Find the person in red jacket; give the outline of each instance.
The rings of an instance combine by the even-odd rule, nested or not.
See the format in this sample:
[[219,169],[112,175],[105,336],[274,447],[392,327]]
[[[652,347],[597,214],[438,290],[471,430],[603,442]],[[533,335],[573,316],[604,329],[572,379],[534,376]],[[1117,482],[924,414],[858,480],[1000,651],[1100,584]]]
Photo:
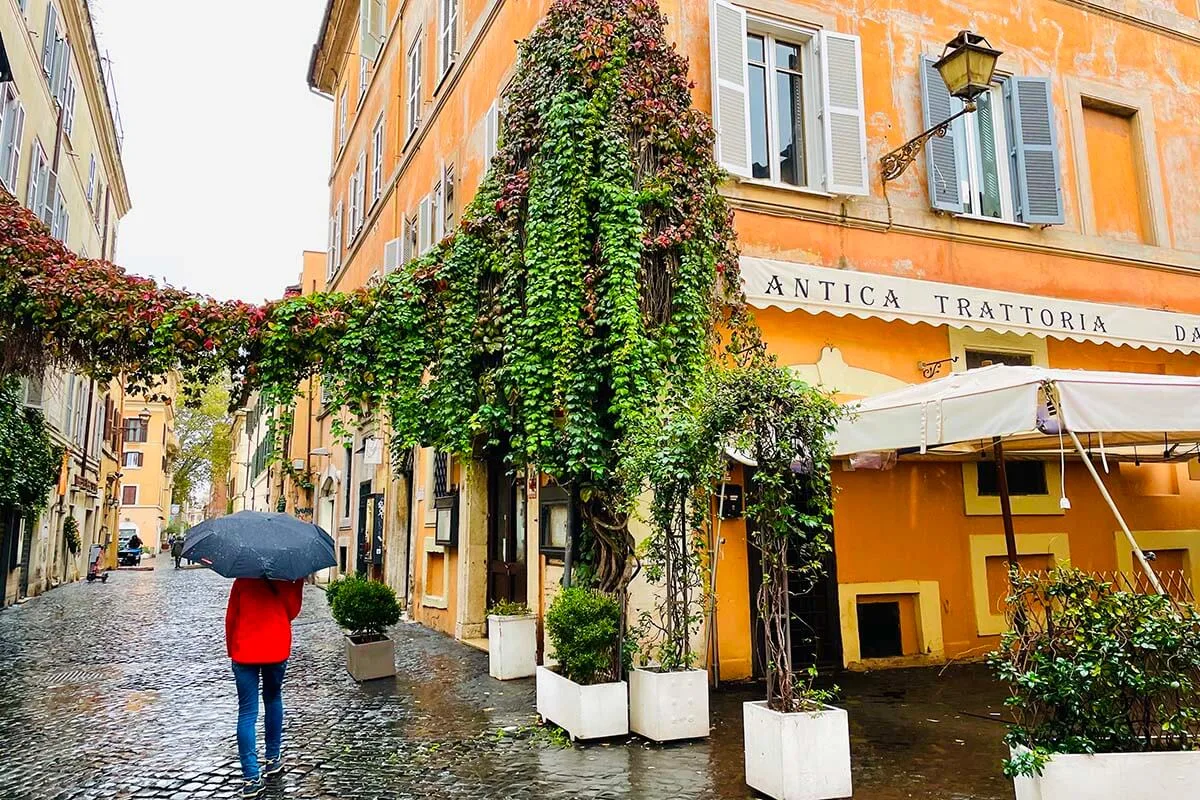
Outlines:
[[[283,715],[281,690],[292,641],[291,624],[301,609],[303,581],[275,581],[262,578],[239,578],[234,581],[227,608],[226,623],[227,650],[232,662],[239,703],[237,741],[244,783],[241,797],[252,798],[261,795],[265,789],[265,778],[277,775],[283,771],[281,752]],[[266,747],[266,759],[261,770],[257,757],[256,731],[259,706],[260,678],[263,704]]]

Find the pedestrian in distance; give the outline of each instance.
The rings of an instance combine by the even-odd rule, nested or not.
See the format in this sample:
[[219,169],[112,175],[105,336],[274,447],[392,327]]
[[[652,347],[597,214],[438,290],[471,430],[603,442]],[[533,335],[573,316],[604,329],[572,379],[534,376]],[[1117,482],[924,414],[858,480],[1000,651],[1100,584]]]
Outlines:
[[175,563],[175,569],[180,569],[184,544],[184,539],[180,536],[176,536],[171,538],[170,551]]
[[[235,580],[230,594],[226,618],[227,651],[231,659],[238,695],[237,743],[244,783],[240,797],[255,798],[265,792],[265,780],[283,772],[282,749],[283,709],[282,686],[292,643],[291,623],[300,612],[304,580],[284,581],[242,577]],[[257,727],[260,685],[264,714],[265,742],[265,762],[260,766],[257,756]]]

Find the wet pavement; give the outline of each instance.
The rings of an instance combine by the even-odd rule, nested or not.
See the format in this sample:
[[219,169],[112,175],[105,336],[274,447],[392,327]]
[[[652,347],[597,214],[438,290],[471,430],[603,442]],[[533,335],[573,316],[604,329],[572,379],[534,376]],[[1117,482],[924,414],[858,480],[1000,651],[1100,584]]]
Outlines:
[[[413,624],[397,626],[398,678],[359,686],[344,671],[341,638],[318,588],[307,587],[285,686],[287,774],[266,796],[323,800],[429,800],[635,798],[647,800],[723,800],[755,797],[743,784],[740,703],[760,696],[755,687],[736,687],[713,694],[713,736],[707,741],[662,746],[631,739],[565,749],[535,723],[533,681],[501,683],[487,677],[486,655]],[[226,798],[236,795],[238,775],[235,741],[236,694],[223,643],[223,614],[228,582],[205,570],[115,573],[107,584],[72,584],[0,614],[0,797],[4,800],[123,800],[127,798]],[[999,710],[1000,692],[980,667],[837,676],[851,720],[855,791],[858,800],[1010,800],[1012,787],[1000,774],[1003,727],[991,714]]]

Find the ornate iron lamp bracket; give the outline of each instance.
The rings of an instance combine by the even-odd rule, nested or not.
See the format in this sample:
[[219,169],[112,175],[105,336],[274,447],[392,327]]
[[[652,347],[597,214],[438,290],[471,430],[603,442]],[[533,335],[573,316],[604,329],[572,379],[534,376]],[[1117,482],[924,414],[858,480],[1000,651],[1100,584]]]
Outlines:
[[899,177],[915,159],[917,155],[929,140],[943,137],[948,133],[951,123],[958,118],[975,111],[977,107],[975,101],[964,103],[963,109],[937,125],[930,128],[901,146],[885,155],[880,159],[882,178],[885,183]]
[[918,361],[918,368],[921,369],[923,376],[927,379],[931,379],[941,371],[942,366],[948,363],[952,364],[958,362],[959,357],[957,356],[947,358],[929,362],[923,361]]

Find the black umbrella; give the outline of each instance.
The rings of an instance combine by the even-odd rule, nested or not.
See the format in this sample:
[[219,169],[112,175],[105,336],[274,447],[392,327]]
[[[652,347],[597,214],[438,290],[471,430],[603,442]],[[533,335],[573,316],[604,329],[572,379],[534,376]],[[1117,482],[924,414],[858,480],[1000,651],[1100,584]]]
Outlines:
[[336,564],[334,540],[319,527],[286,514],[243,511],[231,515],[204,521],[188,531],[182,557],[203,564],[224,577],[264,577],[279,580],[296,580]]

